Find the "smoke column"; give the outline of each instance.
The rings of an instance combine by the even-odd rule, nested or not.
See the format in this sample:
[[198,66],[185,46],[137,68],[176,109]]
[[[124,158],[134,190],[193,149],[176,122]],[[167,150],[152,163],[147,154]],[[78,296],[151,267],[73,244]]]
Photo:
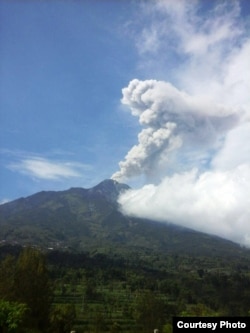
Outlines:
[[[249,30],[246,20],[241,14],[240,2],[214,2],[212,8],[204,14],[201,10],[199,1],[183,1],[161,0],[143,5],[141,14],[148,18],[148,26],[137,32],[136,43],[141,67],[153,74],[153,68],[161,67],[166,79],[155,80],[151,79],[144,80],[134,79],[122,91],[122,103],[141,126],[137,141],[119,164],[119,170],[111,177],[119,181],[125,181],[144,175],[147,183],[142,188],[128,191],[120,196],[119,202],[124,213],[133,216],[144,217],[164,222],[170,222],[226,238],[250,247],[250,103],[249,99],[250,85],[250,45]],[[174,74],[167,62],[175,57],[182,59],[181,65],[177,66]],[[171,74],[169,80],[167,68]]]

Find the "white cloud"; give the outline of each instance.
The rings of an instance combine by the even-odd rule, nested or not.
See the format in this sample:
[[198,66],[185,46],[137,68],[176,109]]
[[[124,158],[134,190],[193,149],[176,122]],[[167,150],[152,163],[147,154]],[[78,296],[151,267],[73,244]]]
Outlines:
[[200,174],[195,170],[165,178],[159,186],[151,185],[147,185],[138,190],[130,190],[121,195],[119,202],[121,204],[123,212],[130,215],[148,218],[173,223],[200,231],[217,235],[240,243],[249,246],[250,228],[249,218],[250,216],[250,165],[242,165],[230,171],[208,171]]
[[161,80],[132,80],[123,91],[122,103],[127,106],[131,113],[139,122],[142,131],[138,134],[138,143],[131,149],[120,163],[120,169],[112,177],[122,180],[135,176],[146,175],[151,182],[159,185],[149,184],[137,190],[131,190],[121,196],[119,201],[125,214],[151,218],[162,221],[167,221],[227,238],[250,247],[250,150],[249,146],[250,134],[250,101],[249,97],[250,85],[250,43],[249,32],[240,11],[240,1],[214,1],[209,4],[204,12],[203,1],[167,0],[158,0],[151,2],[145,2],[140,13],[147,21],[147,25],[137,35],[136,43],[140,58],[140,67],[153,76],[161,70]]
[[19,172],[31,177],[39,179],[54,180],[58,180],[68,178],[77,177],[81,177],[81,172],[87,167],[84,165],[79,163],[71,162],[66,162],[54,161],[39,157],[29,157],[18,162],[10,164],[9,167],[11,170]]
[[240,15],[240,7],[238,1],[214,1],[213,6],[210,10],[202,11],[202,1],[192,0],[193,1],[179,0],[157,0],[143,3],[142,10],[139,14],[140,16],[144,15],[144,19],[147,20],[147,26],[143,30],[138,32],[136,40],[137,47],[140,54],[151,53],[160,52],[164,49],[167,53],[174,52],[184,55],[189,55],[196,58],[213,53],[224,53],[226,47],[230,47],[230,43],[238,38],[244,31],[244,27],[241,21],[238,20]]
[[242,124],[229,132],[226,137],[221,149],[218,152],[213,159],[212,163],[213,169],[225,170],[229,170],[235,168],[239,165],[244,164],[250,165],[250,144],[249,146],[250,138],[250,122]]

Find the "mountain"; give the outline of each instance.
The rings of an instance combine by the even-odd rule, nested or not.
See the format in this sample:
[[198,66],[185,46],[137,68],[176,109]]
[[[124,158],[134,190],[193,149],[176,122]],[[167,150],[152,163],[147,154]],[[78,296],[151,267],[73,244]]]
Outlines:
[[133,252],[148,251],[153,252],[200,255],[223,255],[227,256],[241,254],[244,249],[229,241],[185,228],[175,226],[169,223],[161,223],[153,221],[125,216],[120,212],[117,202],[117,198],[120,193],[129,189],[129,185],[121,184],[109,178],[91,189],[73,188],[63,191],[43,191],[30,196],[0,205],[0,243],[16,243],[22,245],[34,245],[46,248],[70,249],[88,251],[128,251]]

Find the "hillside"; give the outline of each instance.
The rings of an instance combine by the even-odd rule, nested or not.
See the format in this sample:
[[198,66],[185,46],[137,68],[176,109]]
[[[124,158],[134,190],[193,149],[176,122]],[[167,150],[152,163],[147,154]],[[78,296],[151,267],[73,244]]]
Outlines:
[[[22,247],[28,245],[40,248],[38,252],[45,254],[49,277],[53,287],[51,313],[63,313],[64,317],[59,316],[60,321],[52,322],[53,332],[68,332],[72,330],[79,332],[120,332],[124,333],[143,332],[152,332],[156,326],[162,332],[172,332],[172,316],[248,316],[250,307],[250,251],[224,239],[178,227],[170,223],[163,223],[125,216],[120,212],[116,199],[120,192],[128,189],[127,185],[117,183],[111,180],[106,180],[91,189],[77,188],[56,192],[41,192],[0,206],[0,237],[1,241],[0,252],[0,299],[13,300],[13,291],[16,287],[17,301],[20,291],[24,291],[23,284],[19,285],[20,275],[18,271],[20,264],[23,255],[30,253],[32,262],[37,249]],[[29,263],[26,267],[26,277],[22,282],[28,281],[28,291],[35,287],[36,292],[31,294],[38,295],[36,279]],[[62,331],[62,323],[71,325]],[[27,301],[27,295],[23,292],[23,302]],[[13,258],[7,255],[12,254]]]
[[114,251],[118,252],[127,251],[150,251],[162,253],[190,254],[194,255],[237,256],[244,253],[248,255],[249,251],[243,249],[238,245],[226,240],[188,229],[175,226],[169,223],[165,224],[147,220],[125,216],[120,212],[116,200],[120,192],[130,188],[126,185],[110,180],[105,180],[91,189],[73,188],[63,191],[45,191],[1,205],[0,210],[0,239],[2,243],[8,243],[24,245],[35,245],[44,248],[71,249],[75,251],[90,251],[107,252]]

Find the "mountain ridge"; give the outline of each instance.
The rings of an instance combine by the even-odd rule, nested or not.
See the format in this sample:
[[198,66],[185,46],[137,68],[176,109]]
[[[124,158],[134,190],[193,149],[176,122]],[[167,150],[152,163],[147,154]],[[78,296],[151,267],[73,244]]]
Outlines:
[[209,254],[224,255],[240,253],[244,250],[239,245],[221,238],[194,231],[190,229],[176,226],[170,223],[162,223],[149,220],[131,217],[122,214],[116,201],[119,194],[129,189],[128,185],[119,183],[110,179],[101,182],[95,186],[88,189],[77,187],[62,191],[41,191],[25,198],[20,198],[0,206],[0,242],[5,243],[17,243],[23,245],[34,245],[43,247],[64,248],[70,248],[87,251],[96,249],[102,251],[108,250],[123,251],[138,251],[143,250],[170,253],[191,253],[195,255]]

